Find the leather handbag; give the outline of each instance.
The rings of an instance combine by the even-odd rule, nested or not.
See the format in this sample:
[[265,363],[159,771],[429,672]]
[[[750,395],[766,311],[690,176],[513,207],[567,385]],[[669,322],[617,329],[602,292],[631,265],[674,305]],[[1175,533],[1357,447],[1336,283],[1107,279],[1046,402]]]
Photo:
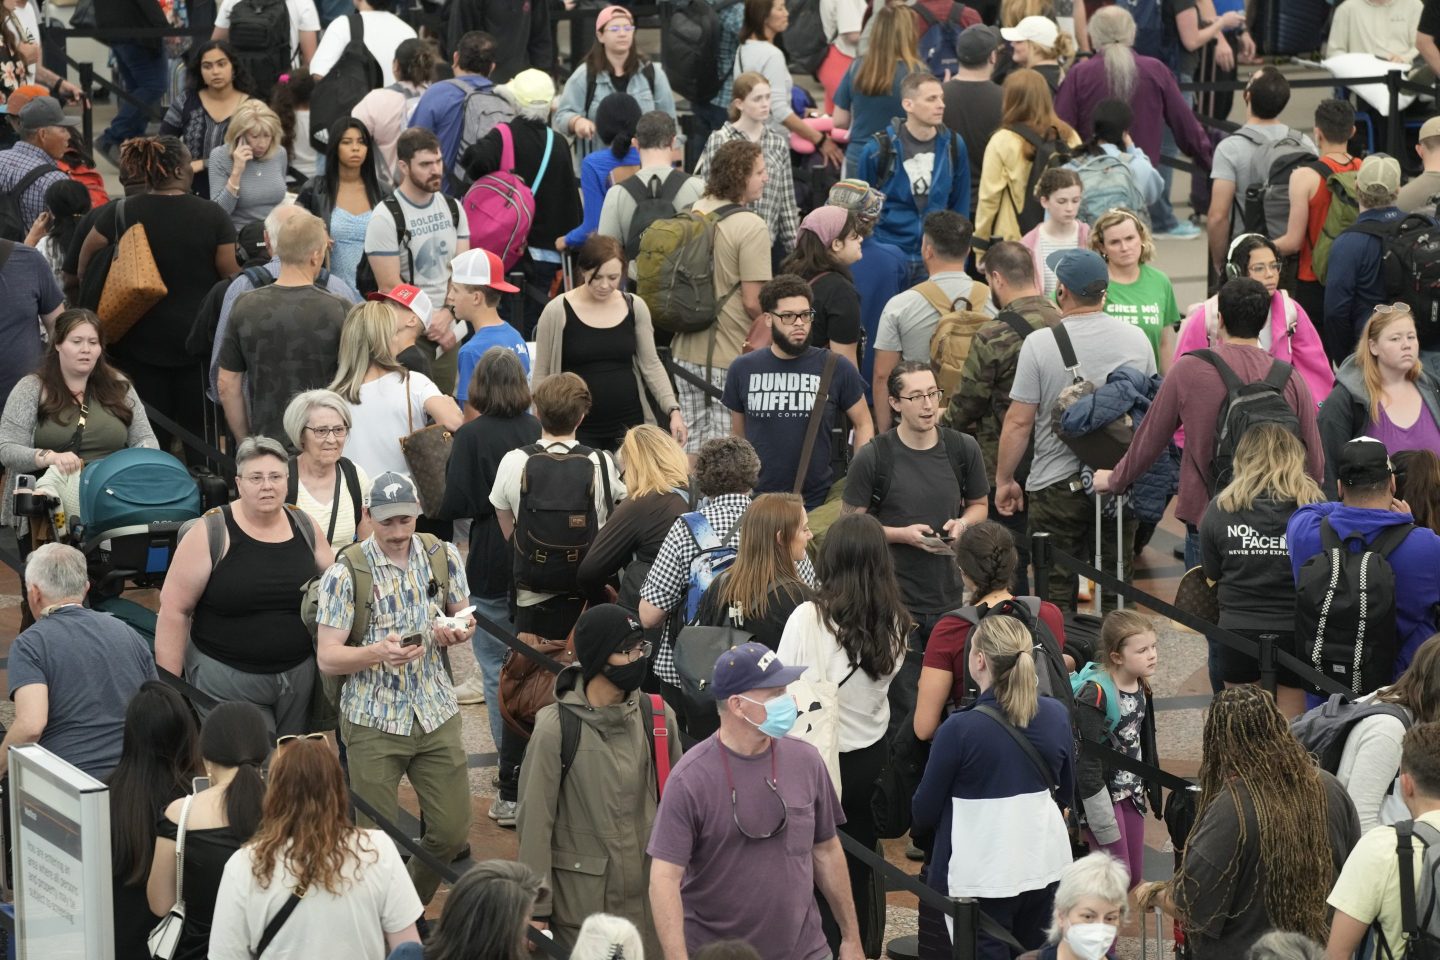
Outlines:
[[[554,702],[555,673],[513,649],[508,651],[503,662],[499,683],[500,709],[503,720],[510,729],[527,740],[533,732],[536,716],[542,708]],[[544,639],[533,633],[518,633],[518,640],[566,667],[576,662],[572,630],[565,640]]]
[[161,275],[152,252],[145,226],[138,222],[126,228],[124,216],[125,199],[116,205],[115,225],[116,247],[97,308],[107,343],[113,344],[125,336],[135,324],[168,294],[168,289]]
[[147,938],[147,946],[150,956],[156,960],[171,960],[176,955],[185,924],[186,910],[183,891],[184,855],[188,816],[194,797],[192,793],[183,803],[177,832],[176,849],[176,896],[175,903],[165,917],[152,929]]
[[417,491],[422,514],[433,517],[438,514],[444,496],[448,463],[453,443],[453,433],[438,423],[415,431],[413,421],[413,406],[407,373],[406,389],[407,435],[399,439],[402,453]]

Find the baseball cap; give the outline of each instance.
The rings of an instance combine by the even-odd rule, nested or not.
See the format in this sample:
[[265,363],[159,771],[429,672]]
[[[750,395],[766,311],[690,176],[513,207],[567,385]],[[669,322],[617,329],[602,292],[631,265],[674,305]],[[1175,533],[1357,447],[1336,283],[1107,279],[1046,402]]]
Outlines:
[[634,15],[625,7],[618,5],[610,5],[603,8],[597,16],[596,23],[596,29],[597,33],[605,29],[606,25],[617,16],[622,16],[629,20],[633,23]]
[[872,222],[878,220],[884,201],[884,194],[870,186],[866,181],[850,178],[838,182],[831,189],[827,198],[827,205],[841,208],[851,211],[860,219]]
[[366,299],[374,301],[390,301],[401,305],[415,313],[422,324],[427,324],[434,307],[430,298],[422,289],[408,284],[400,284],[385,292],[373,292],[368,294]]
[[1362,486],[1378,483],[1394,473],[1385,445],[1381,441],[1368,437],[1359,437],[1346,443],[1340,451],[1337,472],[1340,482],[1349,486]]
[[373,480],[365,502],[374,520],[381,521],[403,516],[418,516],[420,512],[416,488],[410,478],[403,474],[386,471]]
[[1053,20],[1043,16],[1026,16],[1015,27],[1003,28],[999,31],[1005,41],[1028,41],[1046,48],[1053,48],[1058,38],[1059,28]]
[[67,116],[56,99],[49,96],[39,96],[34,98],[20,110],[21,129],[25,132],[32,132],[51,126],[78,127],[81,123],[80,118]]
[[35,98],[50,95],[46,87],[36,84],[23,84],[12,93],[4,104],[0,104],[0,109],[17,117],[23,108]]
[[573,630],[573,646],[585,680],[591,679],[602,671],[609,656],[627,649],[644,640],[643,626],[622,607],[614,604],[602,604],[586,609],[578,619]]
[[1046,264],[1056,275],[1059,282],[1072,292],[1083,297],[1092,298],[1104,292],[1108,287],[1108,269],[1104,260],[1094,251],[1082,249],[1066,249],[1051,253],[1046,260]]
[[548,73],[538,69],[531,68],[520,72],[505,85],[520,107],[541,104],[547,104],[556,97],[554,81]]
[[759,642],[749,642],[723,652],[716,662],[713,675],[712,688],[715,700],[723,700],[734,695],[757,689],[784,687],[801,676],[807,667],[801,666],[786,667],[772,650]]
[[1383,154],[1372,154],[1363,160],[1355,182],[1356,192],[1370,197],[1382,197],[1396,195],[1400,188],[1401,173],[1398,161],[1393,157]]
[[457,256],[451,262],[452,282],[472,286],[482,286],[506,293],[518,293],[519,288],[505,281],[505,271],[502,261],[494,254],[481,248],[473,248]]
[[264,229],[264,221],[260,220],[247,224],[238,231],[236,244],[243,252],[242,266],[254,260],[267,261],[271,258],[265,242]]
[[1419,129],[1418,139],[1422,141],[1433,137],[1440,137],[1440,116],[1434,116],[1425,121]]
[[956,43],[956,52],[958,61],[961,65],[971,67],[983,65],[1000,45],[1002,36],[996,29],[984,24],[976,24],[964,29]]

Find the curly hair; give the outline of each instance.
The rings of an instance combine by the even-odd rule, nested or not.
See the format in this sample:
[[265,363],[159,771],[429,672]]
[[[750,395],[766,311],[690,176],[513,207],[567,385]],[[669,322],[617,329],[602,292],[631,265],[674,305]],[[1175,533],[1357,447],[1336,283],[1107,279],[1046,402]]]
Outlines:
[[1012,534],[1007,528],[995,521],[986,520],[967,528],[960,537],[955,551],[958,567],[975,587],[969,602],[975,604],[986,595],[1001,590],[1008,590],[1013,580],[1018,561],[1018,555]]
[[310,99],[316,84],[316,78],[304,67],[294,69],[276,84],[271,94],[270,107],[279,120],[281,132],[280,141],[289,155],[293,155],[297,122],[296,113],[301,110],[308,110]]
[[341,766],[327,741],[302,738],[277,749],[270,767],[261,823],[252,840],[253,875],[261,887],[268,889],[282,864],[295,877],[297,893],[319,886],[337,896],[358,878],[362,863],[376,863],[379,857],[365,833],[350,820],[348,792]]
[[705,192],[707,196],[743,204],[748,180],[754,171],[756,162],[762,158],[762,150],[759,144],[742,138],[723,144],[715,153],[708,166]]
[[399,68],[396,72],[396,80],[424,88],[432,82],[435,69],[440,60],[434,42],[417,38],[410,38],[402,42],[396,49],[395,61]]
[[743,438],[726,436],[708,440],[701,447],[697,455],[693,471],[697,488],[702,497],[711,497],[734,493],[744,494],[752,490],[758,479],[760,464],[759,457],[751,444]]

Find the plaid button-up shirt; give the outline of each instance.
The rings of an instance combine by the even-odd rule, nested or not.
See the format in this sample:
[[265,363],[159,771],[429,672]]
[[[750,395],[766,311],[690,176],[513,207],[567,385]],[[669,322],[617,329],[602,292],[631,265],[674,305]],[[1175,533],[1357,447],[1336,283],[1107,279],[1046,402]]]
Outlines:
[[[425,654],[400,668],[376,664],[348,676],[339,705],[340,715],[354,724],[401,736],[409,736],[416,721],[429,734],[458,712],[458,705],[433,632],[433,618],[452,604],[468,604],[468,587],[461,557],[452,543],[438,544],[447,554],[448,586],[430,597],[431,565],[419,536],[412,536],[409,560],[403,569],[387,558],[373,537],[363,541],[363,553],[374,576],[369,621],[362,647],[377,643],[393,632],[403,637],[418,633],[425,637]],[[326,571],[319,590],[317,623],[349,632],[353,623],[355,607],[354,584],[347,567],[338,561]]]
[[[799,220],[788,136],[783,136],[767,125],[760,142],[768,178],[760,198],[749,208],[769,225],[773,243],[777,242],[786,253],[792,252],[795,246]],[[703,176],[711,160],[720,147],[733,140],[748,138],[732,124],[728,122],[710,135],[696,170],[696,176]]]
[[[21,140],[8,149],[0,151],[0,191],[10,192],[30,171],[42,166],[56,166],[55,160],[37,146]],[[44,210],[44,198],[46,190],[53,184],[68,179],[66,174],[57,170],[39,176],[26,190],[20,198],[20,206],[27,230]]]

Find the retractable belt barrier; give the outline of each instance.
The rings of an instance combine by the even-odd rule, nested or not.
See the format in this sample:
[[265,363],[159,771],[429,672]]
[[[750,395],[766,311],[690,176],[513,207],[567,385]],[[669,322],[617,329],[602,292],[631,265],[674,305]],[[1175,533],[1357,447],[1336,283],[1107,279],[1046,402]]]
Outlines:
[[672,375],[698,389],[715,400],[723,400],[723,391],[704,379],[687,370],[674,361],[672,357],[667,352],[662,354],[665,367]]
[[185,446],[201,454],[232,476],[237,473],[237,466],[233,458],[169,417],[159,412],[148,402],[142,402],[148,419],[179,438]]

